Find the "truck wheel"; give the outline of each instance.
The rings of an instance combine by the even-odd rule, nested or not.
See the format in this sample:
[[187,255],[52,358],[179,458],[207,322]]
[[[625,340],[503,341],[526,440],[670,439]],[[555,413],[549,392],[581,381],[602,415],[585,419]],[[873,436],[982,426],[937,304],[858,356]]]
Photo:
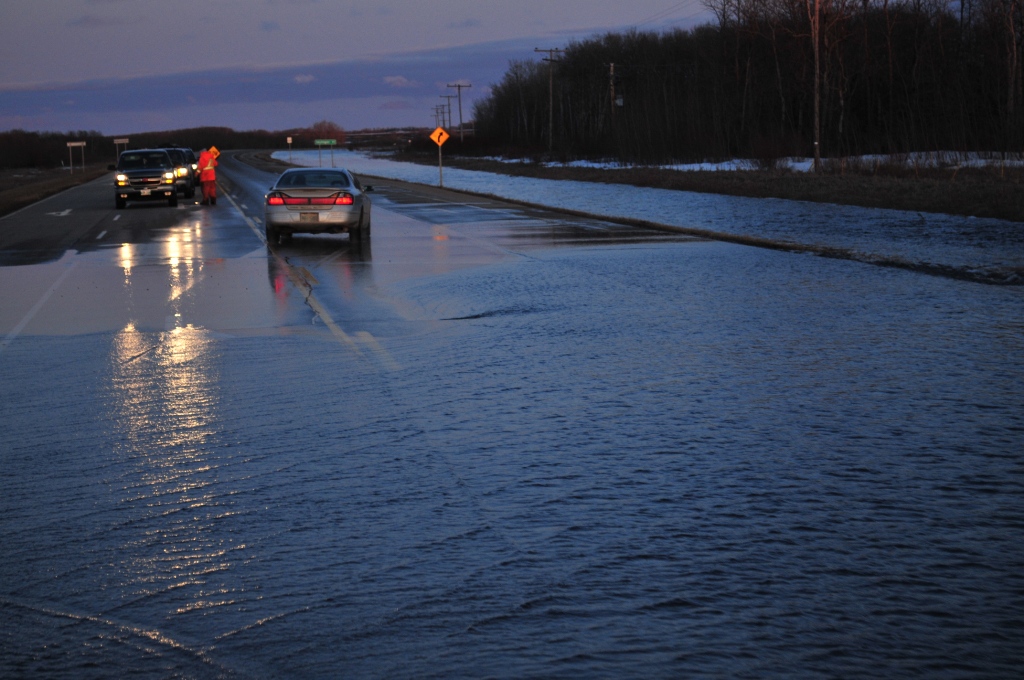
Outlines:
[[119,197],[115,197],[115,209],[124,209],[126,206],[126,200]]
[[177,194],[175,191],[168,200],[168,207],[176,207],[178,204],[178,199]]

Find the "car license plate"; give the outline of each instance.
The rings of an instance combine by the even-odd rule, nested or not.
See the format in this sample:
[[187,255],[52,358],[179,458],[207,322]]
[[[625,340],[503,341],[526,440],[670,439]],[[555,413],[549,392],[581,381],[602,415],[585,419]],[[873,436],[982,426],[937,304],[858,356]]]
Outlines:
[[314,212],[301,212],[300,215],[300,222],[318,222],[319,218],[319,214]]
[[140,190],[140,195],[143,196],[148,196],[151,194],[151,190],[147,189],[144,189]]

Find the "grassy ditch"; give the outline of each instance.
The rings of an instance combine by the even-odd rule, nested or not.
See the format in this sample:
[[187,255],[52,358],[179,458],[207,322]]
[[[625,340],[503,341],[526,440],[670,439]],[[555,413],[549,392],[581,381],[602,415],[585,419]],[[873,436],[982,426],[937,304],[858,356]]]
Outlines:
[[84,172],[78,168],[73,174],[65,169],[10,169],[0,170],[0,216],[9,214],[31,204],[75,186],[94,180],[109,172],[105,164],[86,165]]

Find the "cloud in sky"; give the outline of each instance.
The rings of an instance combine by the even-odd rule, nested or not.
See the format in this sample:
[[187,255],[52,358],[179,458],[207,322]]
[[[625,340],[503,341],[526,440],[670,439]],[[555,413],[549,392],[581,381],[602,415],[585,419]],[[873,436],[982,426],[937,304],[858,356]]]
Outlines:
[[[570,40],[629,26],[650,16],[664,14],[667,3],[686,11],[687,4],[663,0],[515,0],[377,0],[176,0],[173,12],[151,23],[153,3],[137,0],[1,0],[0,5],[0,54],[15,58],[0,58],[0,130],[15,127],[39,130],[94,129],[115,134],[159,121],[180,119],[180,127],[210,124],[202,115],[216,115],[218,124],[243,129],[281,129],[310,123],[306,120],[286,121],[283,117],[332,106],[349,119],[336,121],[349,129],[378,125],[381,109],[405,116],[406,125],[429,124],[439,94],[451,93],[444,84],[461,81],[474,86],[463,93],[465,110],[503,76],[511,59],[537,59],[532,48],[563,45]],[[394,105],[396,91],[401,90],[400,108]],[[325,110],[315,120],[335,117]]]
[[[0,64],[0,86],[55,81],[71,82],[129,75],[165,75],[172,72],[251,66],[295,65],[354,59],[512,39],[548,40],[568,34],[592,34],[640,24],[654,15],[663,24],[702,10],[701,0],[629,0],[514,0],[315,0],[176,0],[157,22],[152,20],[159,3],[149,0],[1,0],[0,5],[0,45],[9,46],[19,59]],[[165,57],[191,32],[202,49],[176,53],[172,60]],[[121,59],[110,59],[114,49]]]
[[[298,73],[291,67],[256,69],[223,69],[194,73],[127,79],[106,79],[68,85],[48,85],[7,89],[0,97],[0,129],[20,128],[34,130],[90,129],[109,134],[146,131],[143,126],[161,120],[172,129],[208,125],[222,125],[239,129],[286,129],[310,124],[316,120],[329,119],[350,130],[372,127],[429,125],[440,95],[453,92],[445,84],[457,82],[472,83],[474,88],[463,91],[463,110],[469,118],[474,100],[487,92],[486,85],[501,80],[510,59],[531,59],[533,42],[510,42],[419,52],[392,58],[307,65]],[[288,115],[315,111],[314,119],[289,119]],[[203,117],[216,114],[216,121]]]
[[103,29],[113,27],[120,27],[125,25],[126,21],[115,17],[100,16],[92,14],[88,14],[68,21],[66,25],[75,28],[90,28]]
[[383,80],[389,85],[396,88],[406,88],[419,86],[417,83],[408,79],[403,76],[385,76]]
[[476,19],[468,19],[458,22],[454,22],[447,24],[447,28],[452,29],[463,29],[478,28],[482,25],[480,21]]

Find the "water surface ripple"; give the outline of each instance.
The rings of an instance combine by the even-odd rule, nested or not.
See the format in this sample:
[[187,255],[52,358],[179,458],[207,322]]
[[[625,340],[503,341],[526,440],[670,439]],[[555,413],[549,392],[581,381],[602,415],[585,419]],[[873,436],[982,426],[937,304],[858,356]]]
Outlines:
[[217,334],[195,328],[41,337],[12,344],[2,357],[0,559],[0,675],[7,677],[428,677],[1015,678],[1024,664],[1024,330],[1021,292],[714,242],[551,249],[523,259],[451,274],[396,282],[377,294],[403,298],[419,319],[364,321],[388,352],[396,365],[384,371],[316,329],[276,334]]

